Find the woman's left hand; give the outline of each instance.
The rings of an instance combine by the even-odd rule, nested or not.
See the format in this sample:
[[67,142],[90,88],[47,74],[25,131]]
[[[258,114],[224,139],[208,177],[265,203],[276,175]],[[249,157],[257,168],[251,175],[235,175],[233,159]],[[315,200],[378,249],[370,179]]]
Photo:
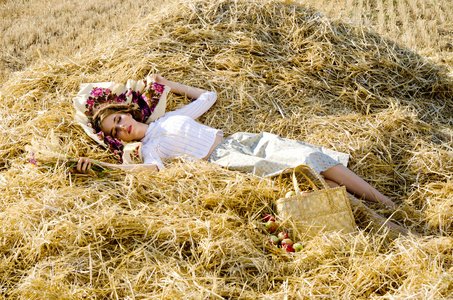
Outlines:
[[81,158],[78,159],[77,167],[76,169],[78,173],[87,174],[91,167],[91,163],[90,159],[81,157]]

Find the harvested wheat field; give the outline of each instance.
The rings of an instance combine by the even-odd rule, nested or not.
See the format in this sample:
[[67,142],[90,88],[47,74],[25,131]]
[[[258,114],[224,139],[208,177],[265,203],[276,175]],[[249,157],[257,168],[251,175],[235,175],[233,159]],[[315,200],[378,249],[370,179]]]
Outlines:
[[[375,27],[317,10],[306,2],[262,0],[187,0],[156,5],[144,16],[131,18],[112,29],[103,26],[102,36],[79,45],[58,54],[58,39],[45,51],[21,52],[24,56],[17,68],[3,69],[0,93],[0,120],[3,130],[0,140],[0,296],[5,299],[452,299],[453,294],[453,83],[449,61],[421,55],[430,52],[420,46],[400,43],[384,25]],[[222,130],[227,135],[240,131],[253,132],[266,131],[351,154],[349,167],[398,204],[399,208],[393,211],[379,204],[366,203],[375,211],[396,223],[421,235],[396,236],[370,222],[365,211],[354,211],[359,231],[351,234],[327,233],[311,238],[293,229],[289,221],[278,224],[304,247],[299,253],[288,253],[270,244],[262,219],[263,214],[276,214],[274,202],[292,188],[290,183],[230,171],[206,162],[168,161],[168,168],[158,173],[142,172],[134,174],[111,170],[97,175],[79,175],[68,172],[68,159],[84,156],[107,162],[115,162],[114,157],[88,138],[73,120],[72,98],[76,95],[81,83],[141,79],[150,73],[157,73],[171,80],[218,92],[218,101],[199,121]],[[190,100],[172,94],[169,99],[169,111]],[[365,1],[373,9],[380,10],[375,1]],[[69,48],[70,35],[60,45]]]

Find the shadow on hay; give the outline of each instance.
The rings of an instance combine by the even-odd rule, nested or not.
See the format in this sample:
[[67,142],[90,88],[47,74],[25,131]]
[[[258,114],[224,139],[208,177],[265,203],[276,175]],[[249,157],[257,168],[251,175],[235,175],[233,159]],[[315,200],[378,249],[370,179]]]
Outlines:
[[[225,84],[235,86],[237,95],[231,98],[243,98],[254,112],[264,113],[270,109],[279,110],[282,115],[288,114],[296,107],[322,106],[322,114],[333,115],[346,111],[355,111],[365,114],[379,112],[396,104],[412,108],[424,122],[434,120],[451,125],[452,111],[453,82],[447,74],[447,70],[430,62],[412,50],[386,39],[369,29],[338,20],[333,21],[301,4],[277,1],[234,1],[226,0],[213,3],[205,1],[192,1],[190,8],[179,10],[167,17],[159,27],[155,27],[149,32],[152,38],[165,35],[167,39],[159,44],[158,55],[163,60],[174,61],[171,65],[161,61],[161,65],[170,73],[191,66],[210,78],[214,75],[227,77],[227,82],[216,83],[220,90],[228,88]],[[180,55],[178,51],[183,52],[184,63],[174,63]],[[240,92],[254,99],[249,100]],[[242,114],[252,113],[242,110]]]

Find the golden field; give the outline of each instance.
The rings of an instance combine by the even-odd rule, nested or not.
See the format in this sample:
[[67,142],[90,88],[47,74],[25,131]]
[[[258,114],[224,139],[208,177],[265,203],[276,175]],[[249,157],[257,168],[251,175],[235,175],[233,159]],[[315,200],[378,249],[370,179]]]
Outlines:
[[[260,0],[112,1],[8,1],[0,1],[0,120],[3,130],[0,141],[0,256],[0,296],[4,299],[418,299],[453,299],[453,81],[451,76],[453,69],[453,4],[448,0],[330,0],[282,1]],[[71,175],[64,163],[69,157],[85,156],[113,163],[113,157],[87,138],[73,120],[72,100],[82,82],[138,80],[153,71],[173,80],[218,92],[219,100],[200,120],[229,134],[239,131],[257,132],[267,131],[351,154],[349,167],[400,205],[395,211],[368,202],[374,211],[421,235],[395,236],[369,222],[365,213],[354,211],[359,231],[351,235],[327,234],[311,239],[293,230],[290,223],[280,224],[305,246],[301,252],[290,254],[268,244],[261,216],[265,213],[275,214],[275,200],[283,196],[291,186],[227,170],[202,162],[170,162],[165,172],[129,174],[113,171],[103,176]],[[188,100],[174,95],[169,100],[169,110]],[[38,168],[30,164],[30,148],[38,162]]]

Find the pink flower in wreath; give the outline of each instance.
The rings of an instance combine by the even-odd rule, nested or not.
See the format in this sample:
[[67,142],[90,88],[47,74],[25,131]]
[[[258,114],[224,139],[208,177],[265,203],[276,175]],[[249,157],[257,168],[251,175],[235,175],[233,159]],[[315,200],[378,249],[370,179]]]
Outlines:
[[103,132],[101,131],[100,131],[95,134],[97,134],[99,139],[102,140],[104,140],[105,136]]
[[87,101],[86,104],[87,102],[87,106],[88,110],[92,110],[95,102],[93,98],[90,97]]
[[91,93],[91,95],[95,97],[99,97],[103,95],[104,89],[99,87],[94,89],[93,89]]
[[154,90],[159,93],[162,94],[164,90],[164,85],[162,85],[158,83],[155,82],[153,85]]

